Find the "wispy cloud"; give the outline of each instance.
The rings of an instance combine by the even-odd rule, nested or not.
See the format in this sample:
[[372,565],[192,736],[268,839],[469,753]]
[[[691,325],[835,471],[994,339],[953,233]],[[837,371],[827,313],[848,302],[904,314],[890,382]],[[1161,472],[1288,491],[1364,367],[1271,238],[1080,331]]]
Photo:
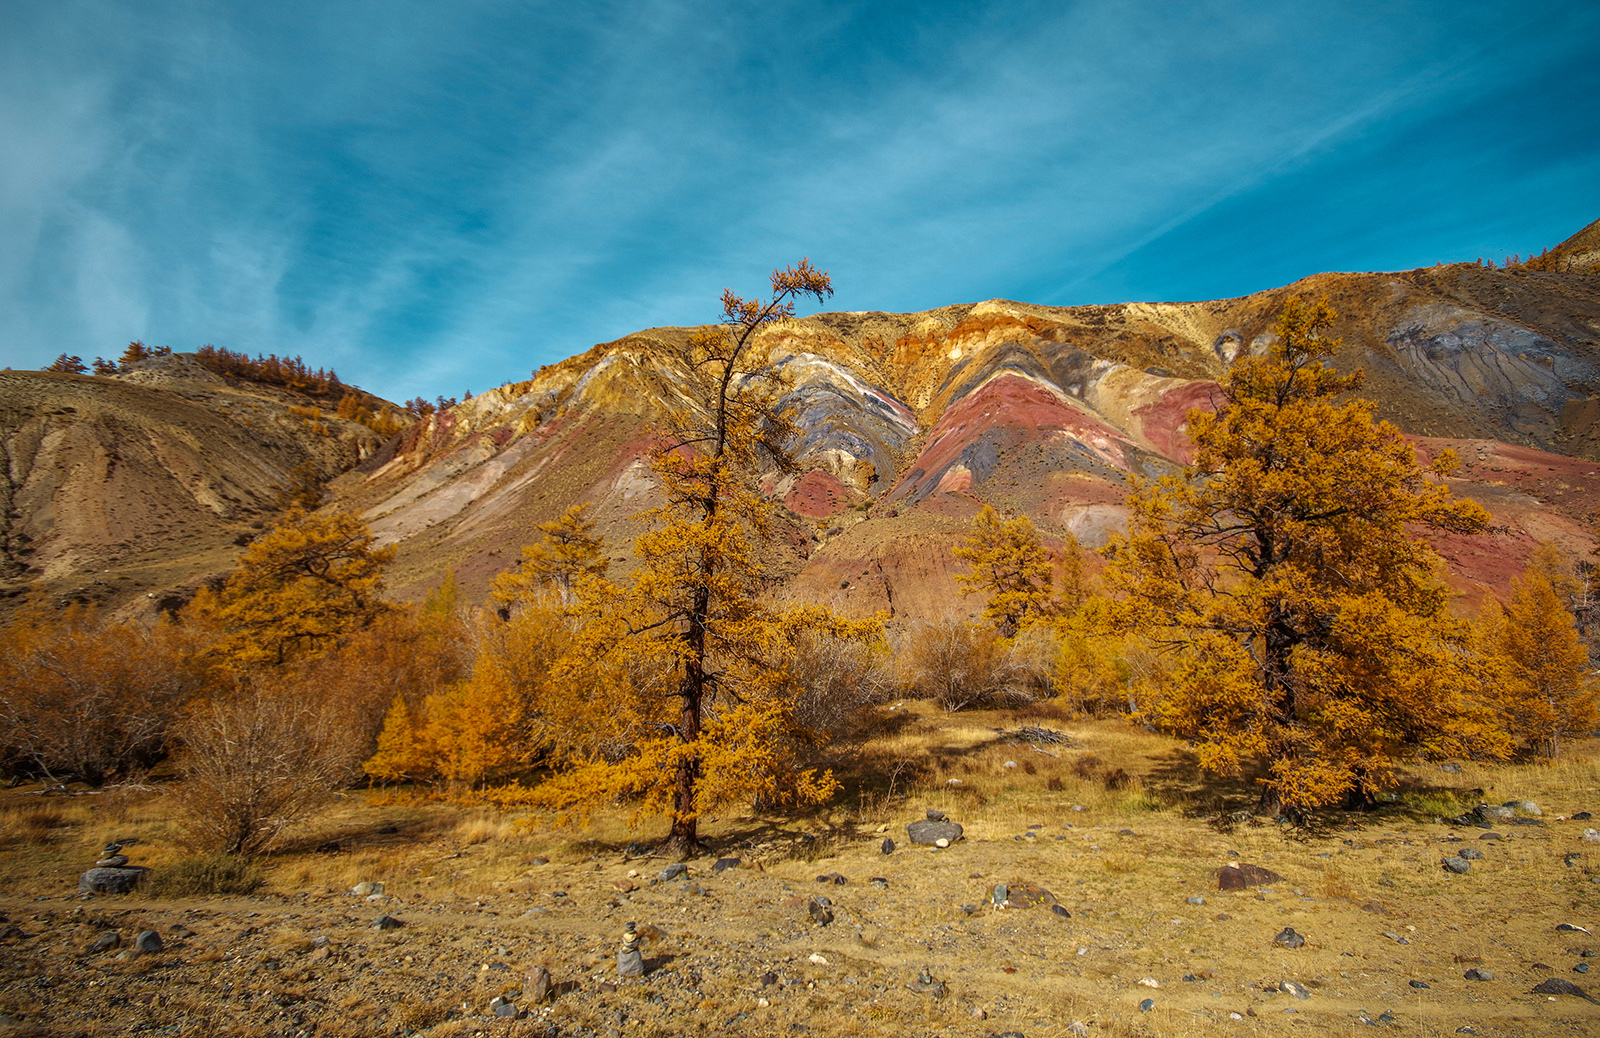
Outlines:
[[[1600,110],[1595,91],[1568,91],[1557,106],[1523,90],[1540,74],[1583,77],[1584,43],[1600,34],[1600,13],[1590,4],[1545,5],[1528,15],[1486,3],[1172,5],[1160,3],[857,4],[400,2],[195,5],[157,0],[66,0],[16,16],[0,44],[0,353],[13,366],[39,366],[59,352],[112,354],[133,336],[187,350],[207,341],[237,349],[299,353],[393,399],[482,388],[638,327],[709,319],[721,287],[758,290],[767,270],[806,255],[834,271],[842,309],[913,309],[998,295],[1068,303],[1149,287],[1168,299],[1261,287],[1260,279],[1336,265],[1381,228],[1398,228],[1412,253],[1388,243],[1367,265],[1459,247],[1519,190],[1529,246],[1587,222],[1598,200],[1569,186],[1600,181]],[[1361,213],[1313,206],[1278,234],[1276,261],[1214,242],[1219,227],[1278,224],[1288,188],[1360,203]],[[1496,177],[1443,176],[1446,189],[1420,207],[1415,180],[1452,149],[1477,167],[1500,159]],[[1353,169],[1351,156],[1395,147],[1426,124],[1435,154]],[[1516,160],[1533,131],[1571,142],[1560,156]]]

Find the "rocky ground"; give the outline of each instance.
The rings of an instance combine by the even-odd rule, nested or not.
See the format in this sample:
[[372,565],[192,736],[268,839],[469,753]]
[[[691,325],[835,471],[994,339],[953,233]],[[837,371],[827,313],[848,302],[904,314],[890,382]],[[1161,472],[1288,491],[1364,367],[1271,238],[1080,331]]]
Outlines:
[[[1490,809],[1446,823],[1426,816],[1443,794],[1427,791],[1374,816],[1350,816],[1310,833],[1158,803],[1151,784],[1132,793],[1020,774],[1015,746],[987,746],[960,787],[933,775],[907,800],[801,821],[737,818],[708,824],[719,852],[677,866],[603,833],[519,835],[504,823],[449,807],[348,799],[305,844],[274,859],[267,886],[249,897],[156,898],[145,894],[79,896],[75,883],[108,835],[124,836],[123,854],[158,871],[172,853],[157,811],[64,823],[50,841],[8,838],[0,855],[0,1033],[47,1035],[769,1035],[1159,1035],[1364,1033],[1367,1026],[1419,1035],[1584,1035],[1600,1032],[1600,1006],[1547,982],[1554,977],[1600,998],[1600,834],[1578,813],[1600,797],[1592,764],[1437,774],[1465,797],[1480,789]],[[911,844],[907,827],[931,809],[964,826],[949,848]],[[619,978],[616,955],[626,924],[637,923],[646,976]],[[550,995],[536,999],[539,967],[549,972]]]

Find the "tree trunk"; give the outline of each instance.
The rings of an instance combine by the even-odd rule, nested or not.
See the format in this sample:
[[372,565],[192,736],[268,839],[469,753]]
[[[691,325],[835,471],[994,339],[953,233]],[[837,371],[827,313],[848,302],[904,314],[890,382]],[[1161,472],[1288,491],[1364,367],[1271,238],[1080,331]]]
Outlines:
[[[706,679],[705,661],[706,651],[705,619],[710,605],[709,584],[702,584],[695,592],[689,622],[684,674],[680,688],[681,708],[677,734],[682,743],[693,743],[699,738],[702,724],[702,710]],[[698,753],[681,758],[676,767],[671,830],[666,843],[662,845],[661,852],[680,860],[698,855],[701,849],[697,833],[696,786],[701,773]]]

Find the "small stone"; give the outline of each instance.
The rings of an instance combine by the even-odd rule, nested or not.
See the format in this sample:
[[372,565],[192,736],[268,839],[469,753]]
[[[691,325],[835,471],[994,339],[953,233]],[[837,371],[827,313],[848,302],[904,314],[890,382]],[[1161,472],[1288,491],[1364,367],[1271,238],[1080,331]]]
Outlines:
[[636,924],[629,922],[626,927],[616,958],[618,976],[626,978],[635,978],[644,976],[643,957],[638,945],[639,936],[636,930]]
[[1481,849],[1473,847],[1466,847],[1459,850],[1456,856],[1465,860],[1483,860],[1483,853]]
[[660,870],[656,878],[662,882],[667,882],[687,875],[689,871],[688,866],[683,863],[674,863]]
[[771,987],[777,985],[779,981],[778,975],[775,972],[769,971],[761,976],[759,985],[763,988]]
[[529,859],[527,863],[528,865],[536,867],[547,865],[549,862],[547,858],[535,856]]
[[888,879],[884,877],[872,877],[869,882],[873,886],[882,889],[887,889],[889,885]]
[[1589,935],[1590,931],[1581,926],[1564,922],[1558,925],[1554,928],[1559,932],[1575,932]]
[[110,856],[119,853],[123,848],[124,844],[116,842],[109,842],[104,847],[102,853],[105,856]]
[[1515,817],[1516,813],[1514,809],[1510,807],[1484,804],[1474,809],[1473,813],[1479,818],[1486,821],[1506,821]]
[[1065,918],[1070,918],[1070,914],[1069,911],[1059,904],[1051,905],[1051,911],[1058,916]]
[[816,965],[828,965],[830,960],[818,953],[814,953],[808,957],[808,961]]
[[163,943],[159,934],[152,930],[144,930],[137,935],[134,946],[136,950],[142,954],[154,954],[163,951]]
[[120,868],[125,866],[130,862],[128,856],[120,854],[112,854],[95,862],[95,868]]
[[712,867],[713,874],[719,874],[725,870],[737,868],[741,865],[741,859],[734,857],[724,857],[716,860]]
[[525,974],[522,990],[527,1000],[534,1004],[542,1003],[549,997],[553,989],[552,975],[542,966],[535,966]]
[[1305,938],[1291,927],[1285,927],[1273,940],[1274,945],[1292,949],[1301,948],[1305,943]]
[[981,1007],[974,1007],[970,1014],[973,1020],[983,1020],[987,1019],[988,1013]]
[[1249,863],[1242,863],[1235,865],[1230,863],[1216,870],[1219,891],[1239,891],[1269,883],[1281,881],[1283,877],[1269,869]]
[[492,1011],[494,1016],[498,1018],[513,1019],[517,1017],[519,1012],[516,1005],[507,1002],[494,1007]]
[[928,809],[925,816],[927,821],[936,822],[942,822],[947,820],[946,814],[940,810]]
[[1139,985],[1155,989],[1158,989],[1162,986],[1158,980],[1149,976],[1147,976],[1138,981]]
[[384,884],[380,882],[366,881],[357,884],[348,892],[354,896],[363,897],[383,894],[385,889]]
[[930,995],[936,999],[944,998],[947,989],[943,981],[936,980],[927,970],[922,970],[916,980],[910,982],[905,986],[911,991]]
[[833,921],[834,917],[831,907],[823,903],[822,899],[814,897],[807,901],[807,911],[813,921],[820,926],[827,926]]
[[85,950],[85,954],[98,954],[118,948],[121,943],[120,936],[114,931],[109,931],[96,938]]
[[1285,992],[1300,1000],[1305,1000],[1309,998],[1310,994],[1309,990],[1299,983],[1293,980],[1285,980],[1280,983],[1280,989]]
[[1510,808],[1514,811],[1526,815],[1534,817],[1542,817],[1542,810],[1535,802],[1526,800],[1506,802],[1505,806]]
[[890,838],[885,838],[880,846],[880,852],[885,855],[892,854],[896,848],[895,842]]
[[393,930],[403,927],[406,923],[388,914],[382,914],[375,919],[369,926],[369,928],[385,931]]
[[1600,842],[1600,830],[1592,828],[1586,828],[1582,834],[1582,840],[1586,842]]
[[1479,840],[1482,841],[1499,841],[1503,839],[1502,835],[1494,832],[1489,832],[1480,835]]
[[847,881],[846,877],[836,872],[816,876],[816,882],[820,883],[836,885],[845,885]]
[[1470,871],[1471,866],[1470,862],[1465,858],[1458,856],[1449,856],[1442,859],[1441,865],[1446,870],[1452,873],[1459,874],[1465,874]]
[[1088,1028],[1086,1024],[1079,1020],[1072,1020],[1068,1026],[1068,1031],[1077,1038],[1088,1038]]
[[1548,978],[1533,988],[1532,992],[1541,994],[1552,995],[1564,994],[1582,998],[1593,1003],[1600,1004],[1595,998],[1589,995],[1576,985],[1562,978]]
[[934,846],[939,849],[947,849],[950,845],[950,840],[942,837],[934,841]]
[[1462,1025],[1456,1029],[1454,1033],[1468,1035],[1476,1035],[1479,1033],[1472,1025]]
[[1462,772],[1462,768],[1460,764],[1455,762],[1445,762],[1439,765],[1439,770],[1447,773],[1458,774]]
[[1491,970],[1475,967],[1464,972],[1464,979],[1475,981],[1491,981],[1495,978]]
[[1586,973],[1590,971],[1590,966],[1584,962],[1579,962],[1573,967],[1573,971],[1582,974]]
[[1587,811],[1582,811],[1574,813],[1571,817],[1573,821],[1586,821],[1592,819],[1592,814]]
[[1186,899],[1187,904],[1195,906],[1203,906],[1206,902],[1205,898],[1200,896],[1191,896]]
[[1141,1012],[1150,1012],[1155,1006],[1155,1001],[1150,998],[1146,998],[1139,1003],[1139,1008]]
[[1409,986],[1414,989],[1423,990],[1430,989],[1430,985],[1424,981],[1418,980],[1409,980]]

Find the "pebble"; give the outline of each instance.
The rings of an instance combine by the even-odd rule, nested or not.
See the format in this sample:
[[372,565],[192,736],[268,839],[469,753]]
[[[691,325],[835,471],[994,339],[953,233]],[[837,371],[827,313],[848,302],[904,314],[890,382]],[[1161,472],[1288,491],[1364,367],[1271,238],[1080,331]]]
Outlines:
[[816,876],[816,882],[820,883],[838,885],[845,885],[847,881],[846,877],[836,872]]
[[1467,847],[1461,849],[1456,856],[1462,859],[1469,860],[1480,860],[1484,857],[1482,850],[1474,847]]
[[892,854],[896,848],[895,842],[890,838],[885,838],[880,846],[881,853],[885,855]]
[[1139,985],[1155,989],[1158,989],[1162,986],[1158,980],[1149,976],[1147,976],[1138,981]]
[[1582,834],[1582,840],[1589,842],[1600,842],[1600,830],[1592,828],[1586,828]]
[[1291,927],[1286,927],[1275,937],[1273,943],[1276,945],[1291,949],[1302,947],[1305,943],[1305,938]]
[[1573,967],[1573,971],[1581,974],[1589,972],[1590,968],[1588,964],[1583,962],[1580,962]]
[[403,927],[406,923],[388,914],[382,914],[375,919],[369,926],[369,928],[385,931],[397,929]]
[[1141,1012],[1150,1012],[1155,1006],[1155,1001],[1150,998],[1146,998],[1139,1003],[1139,1008]]
[[1588,935],[1590,932],[1584,927],[1569,923],[1562,922],[1554,928],[1559,932],[1576,932]]
[[1205,898],[1200,896],[1191,896],[1186,899],[1186,904],[1197,906],[1203,906],[1206,902]]
[[366,881],[357,884],[348,892],[352,895],[362,897],[383,894],[385,889],[384,884],[380,882]]
[[114,931],[99,935],[86,949],[86,954],[102,953],[119,947],[121,943],[120,936]]
[[943,981],[936,980],[925,968],[914,981],[908,983],[906,987],[911,991],[930,995],[936,999],[943,998],[946,993],[946,986]]
[[873,886],[883,889],[887,889],[889,885],[888,879],[884,877],[872,877],[869,882]]
[[127,865],[130,859],[126,855],[118,854],[113,854],[95,862],[95,868],[120,868]]
[[814,897],[808,900],[807,907],[808,913],[813,921],[820,926],[830,925],[834,918],[831,908],[820,899]]
[[928,809],[925,815],[927,821],[938,822],[946,821],[947,815],[943,812],[938,810]]
[[541,1003],[549,997],[553,987],[551,975],[543,966],[535,966],[524,976],[523,989],[529,1001],[535,1004]]
[[741,859],[734,857],[724,857],[716,860],[712,867],[713,874],[719,874],[727,869],[738,868],[741,863]]
[[670,881],[687,875],[689,871],[688,866],[682,863],[674,863],[663,868],[657,875],[657,879],[662,882]]
[[1280,985],[1280,989],[1285,992],[1300,1000],[1305,1000],[1309,998],[1310,994],[1309,990],[1299,983],[1293,980],[1284,980]]
[[1430,989],[1430,985],[1423,981],[1419,980],[1409,980],[1409,986],[1414,989],[1423,990]]
[[134,946],[136,950],[142,954],[152,954],[161,952],[163,948],[163,943],[159,934],[152,930],[144,930],[137,935]]
[[508,1002],[493,1007],[493,1015],[498,1018],[513,1019],[517,1017],[519,1012],[516,1006]]
[[1466,971],[1463,975],[1465,979],[1475,981],[1493,981],[1494,975],[1489,969],[1479,968],[1475,967]]
[[1059,904],[1051,905],[1051,911],[1058,916],[1065,918],[1070,918],[1070,914],[1069,911]]
[[1442,859],[1442,867],[1449,872],[1457,874],[1465,874],[1470,870],[1471,866],[1470,862],[1465,858],[1458,856],[1449,856]]

